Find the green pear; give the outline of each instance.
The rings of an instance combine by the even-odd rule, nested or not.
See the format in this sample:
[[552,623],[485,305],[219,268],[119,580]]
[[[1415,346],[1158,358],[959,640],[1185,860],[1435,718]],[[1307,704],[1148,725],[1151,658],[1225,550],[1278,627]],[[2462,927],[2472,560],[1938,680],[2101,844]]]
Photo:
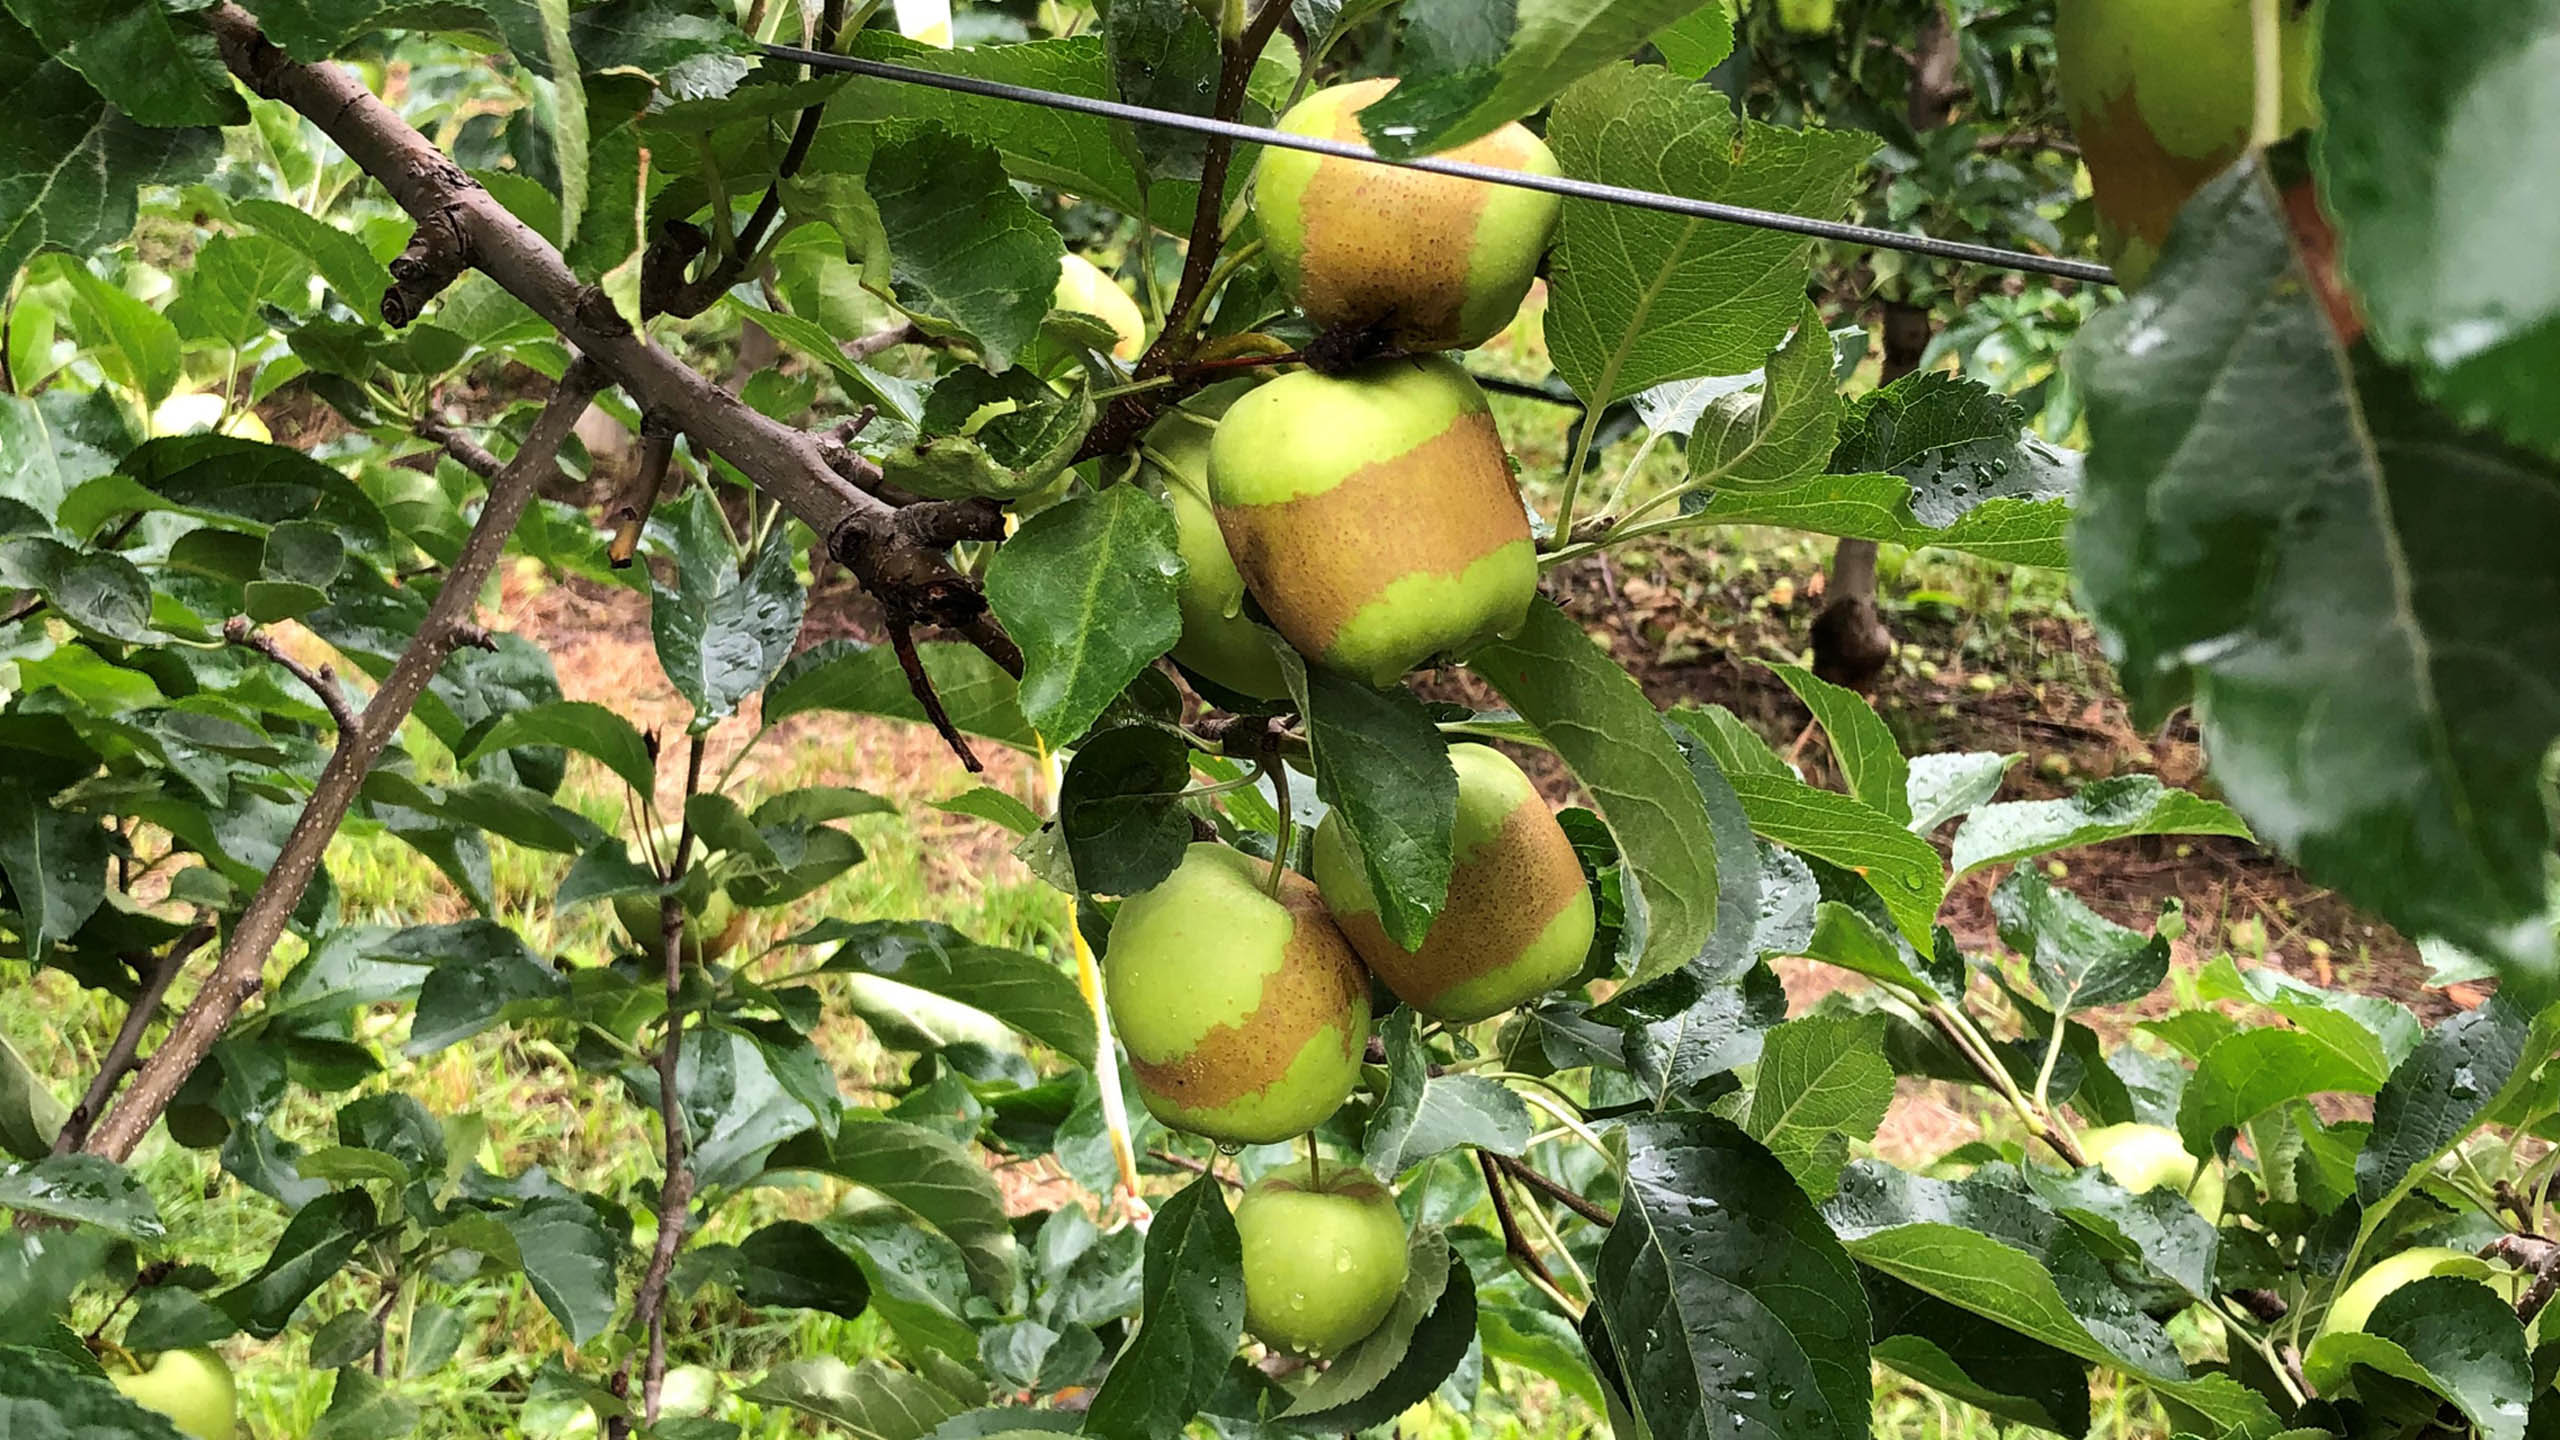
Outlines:
[[1319,825],[1313,841],[1312,873],[1332,915],[1374,975],[1416,1012],[1452,1023],[1474,1022],[1513,1007],[1561,984],[1583,965],[1594,938],[1596,915],[1582,868],[1570,842],[1530,780],[1510,758],[1487,746],[1460,743],[1447,752],[1458,776],[1457,816],[1452,838],[1454,866],[1445,905],[1415,951],[1400,947],[1386,935],[1360,853],[1334,810]]
[[1300,1160],[1267,1175],[1253,1185],[1235,1210],[1235,1222],[1242,1244],[1248,1331],[1271,1348],[1333,1357],[1374,1330],[1393,1305],[1407,1278],[1407,1227],[1391,1191],[1363,1168]]
[[[2249,0],[2060,0],[2055,28],[2059,87],[2091,180],[2102,248],[2124,284],[2138,284],[2147,273],[2181,208],[2199,187],[2234,161],[2248,140],[2254,114],[2255,73]],[[2281,21],[2283,128],[2287,134],[2317,123],[2316,71],[2320,5],[2301,6],[2286,0]]]
[[1162,478],[1176,525],[1177,548],[1186,568],[1177,592],[1183,636],[1170,653],[1181,664],[1230,690],[1259,699],[1278,699],[1288,694],[1269,630],[1242,614],[1246,589],[1215,516],[1209,492],[1210,445],[1216,422],[1187,409],[1175,409],[1148,432],[1144,450],[1154,473]]
[[1108,323],[1119,338],[1110,353],[1122,361],[1134,360],[1142,353],[1146,338],[1146,320],[1135,300],[1104,272],[1077,253],[1061,255],[1061,273],[1053,294],[1052,308],[1092,316]]
[[2165,1186],[2184,1192],[2191,1204],[2207,1221],[2219,1224],[2223,1211],[2225,1180],[2219,1163],[2201,1163],[2186,1148],[2178,1133],[2165,1127],[2138,1123],[2125,1123],[2086,1130],[2079,1138],[2084,1155],[2124,1188],[2139,1194]]
[[[1479,344],[1510,324],[1529,288],[1561,214],[1559,196],[1271,146],[1258,163],[1254,207],[1266,244],[1266,257],[1302,310],[1321,329],[1372,329],[1404,351],[1463,348]],[[1393,89],[1396,80],[1385,77],[1332,87],[1311,94],[1283,115],[1279,128],[1296,134],[1365,144],[1357,113]],[[1542,175],[1562,173],[1545,143],[1515,122],[1443,153],[1439,158]]]
[[2333,1300],[2322,1322],[2320,1333],[2361,1333],[2382,1300],[2394,1291],[2417,1280],[2437,1275],[2454,1275],[2487,1283],[2510,1275],[2467,1252],[2444,1247],[2415,1247],[2398,1252],[2367,1268]]
[[1266,893],[1267,863],[1219,844],[1192,844],[1174,872],[1154,888],[1124,900],[1114,923],[1103,965],[1110,1014],[1148,1108],[1165,1124],[1225,1143],[1269,1143],[1301,1135],[1333,1115],[1357,1082],[1369,1032],[1368,980],[1348,942],[1329,919],[1312,883],[1284,870],[1276,900]]
[[133,1402],[168,1417],[181,1432],[198,1440],[233,1440],[238,1423],[234,1380],[228,1364],[211,1348],[163,1351],[146,1370],[110,1376],[116,1387]]
[[1210,477],[1216,515],[1244,583],[1277,629],[1306,657],[1383,688],[1428,657],[1518,630],[1536,593],[1538,571],[1526,513],[1483,393],[1461,368],[1442,357],[1387,360],[1338,377],[1305,370],[1271,380],[1230,406],[1210,448]]

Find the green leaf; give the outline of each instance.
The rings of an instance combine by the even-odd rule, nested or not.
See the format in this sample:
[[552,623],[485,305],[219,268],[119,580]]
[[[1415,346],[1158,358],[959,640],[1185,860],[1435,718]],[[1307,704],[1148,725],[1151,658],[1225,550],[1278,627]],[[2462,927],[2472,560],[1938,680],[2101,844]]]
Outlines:
[[2174,1283],[2192,1303],[2211,1304],[2215,1295],[2219,1234],[2214,1222],[2201,1215],[2175,1185],[2162,1185],[2138,1194],[2123,1187],[2102,1169],[2090,1166],[2064,1175],[2033,1165],[2020,1171],[2037,1197],[2121,1262],[2146,1268]]
[[543,1010],[567,993],[567,980],[536,958],[523,941],[492,921],[451,927],[416,927],[403,935],[431,944],[425,932],[446,932],[432,947],[434,968],[421,983],[410,1034],[403,1053],[414,1058],[440,1051],[506,1020]]
[[93,1359],[85,1368],[68,1356],[16,1345],[0,1346],[0,1423],[9,1426],[9,1434],[44,1440],[186,1440],[166,1415],[141,1407],[97,1372]]
[[0,1207],[52,1219],[95,1225],[134,1241],[157,1242],[167,1234],[151,1195],[138,1178],[113,1161],[97,1155],[74,1153],[0,1167]]
[[1850,1144],[1872,1141],[1894,1096],[1894,1071],[1885,1058],[1880,1017],[1809,1015],[1774,1027],[1766,1036],[1744,1129],[1782,1162],[1812,1199],[1824,1199],[1834,1190]]
[[1933,529],[1952,526],[1970,511],[1994,501],[2041,502],[2067,498],[2080,484],[2081,456],[2056,448],[2025,428],[2027,416],[2015,401],[1977,381],[1934,369],[1915,372],[1863,397],[1851,419],[1843,424],[1830,468],[1840,474],[1885,473],[1909,483],[1914,518]]
[[935,1230],[909,1223],[901,1210],[884,1208],[829,1221],[825,1231],[861,1263],[869,1292],[869,1308],[886,1322],[911,1355],[934,1349],[965,1360],[978,1354],[978,1335],[960,1315],[969,1300],[970,1286],[964,1257],[956,1244]]
[[1647,924],[1643,950],[1626,985],[1635,987],[1684,965],[1699,952],[1716,928],[1718,883],[1712,822],[1689,768],[1653,706],[1630,676],[1556,607],[1540,599],[1517,637],[1481,646],[1467,662],[1554,747],[1597,801],[1618,847]]
[[2321,1093],[2374,1094],[2385,1082],[2378,1045],[2343,1048],[2334,1034],[2267,1028],[2240,1031],[2216,1043],[2199,1062],[2182,1098],[2177,1124],[2188,1150],[2200,1156],[2211,1155],[2218,1132],[2243,1124],[2286,1102]]
[[1059,792],[1058,826],[1069,852],[1079,888],[1092,893],[1130,895],[1153,888],[1177,867],[1192,839],[1191,817],[1180,797],[1191,774],[1189,741],[1177,733],[1150,724],[1112,728],[1092,737],[1074,753]]
[[288,521],[306,520],[335,529],[353,546],[378,550],[387,545],[390,530],[381,510],[350,480],[333,468],[288,447],[214,433],[148,440],[123,457],[117,474],[88,482],[67,497],[56,523],[80,535],[133,511],[167,510],[234,529],[263,530]]
[[2489,1004],[2449,1018],[2427,1034],[2416,1049],[2392,1071],[2375,1096],[2373,1130],[2356,1160],[2356,1195],[2369,1210],[2378,1210],[2489,1118],[2539,1068],[2537,1063],[2552,1052],[2552,1022],[2530,1019],[2515,999],[2494,997]]
[[819,1310],[850,1319],[867,1306],[869,1285],[861,1264],[818,1227],[801,1221],[779,1221],[754,1231],[730,1251],[728,1271],[722,1276],[748,1305]]
[[1863,1265],[2036,1341],[2092,1363],[2123,1367],[2157,1384],[2185,1380],[2186,1370],[2168,1336],[2117,1285],[2089,1241],[2027,1193],[2008,1167],[1984,1166],[1965,1182],[1932,1181],[1874,1161],[1859,1161],[1844,1170],[1841,1190],[1823,1211],[1849,1252]]
[[[1621,58],[1691,9],[1695,0],[1517,0],[1517,4],[1492,8],[1509,33],[1474,36],[1466,47],[1447,54],[1444,63],[1460,66],[1411,81],[1361,116],[1368,139],[1382,154],[1401,157],[1457,146],[1540,109],[1586,74]],[[1485,22],[1472,6],[1451,7],[1478,27]]]
[[176,327],[166,316],[99,277],[76,257],[64,257],[56,271],[69,279],[88,323],[109,348],[98,350],[99,360],[114,374],[140,392],[146,407],[156,407],[173,389],[181,371],[181,343]]
[[1002,1197],[989,1174],[969,1150],[926,1128],[890,1120],[857,1121],[850,1113],[831,1144],[811,1132],[774,1151],[770,1168],[819,1170],[867,1186],[924,1218],[960,1246],[979,1292],[1001,1302],[1011,1298],[1018,1283],[1016,1247]]
[[868,185],[894,256],[894,289],[897,303],[929,327],[970,339],[990,370],[1003,371],[1036,336],[1055,289],[1063,246],[1056,230],[1011,184],[993,146],[937,128],[921,127],[884,134],[873,153]]
[[1039,828],[1040,819],[1024,801],[1010,793],[990,786],[980,785],[947,799],[933,802],[934,808],[949,813],[967,816],[997,824],[1017,835],[1028,835]]
[[1022,712],[1053,745],[1073,744],[1141,670],[1179,639],[1181,623],[1175,596],[1184,567],[1176,547],[1172,514],[1163,502],[1133,485],[1120,485],[1052,507],[1029,521],[997,550],[986,580],[988,601],[1025,653]]
[[261,307],[274,305],[297,311],[305,308],[312,265],[293,248],[260,235],[215,234],[199,245],[186,280],[171,301],[167,316],[187,341],[237,349],[268,334],[275,327]]
[[[919,723],[927,720],[891,647],[842,639],[823,642],[799,653],[784,664],[767,688],[762,714],[766,725],[776,725],[793,715],[824,710],[877,714]],[[953,723],[968,734],[983,736],[1024,751],[1033,750],[1038,740],[1016,703],[1016,683],[972,645],[952,643],[920,643],[918,657]]]
[[2418,1279],[2382,1297],[2361,1333],[2341,1331],[2320,1334],[2303,1358],[2305,1377],[2325,1395],[2337,1390],[2358,1365],[2422,1386],[2451,1402],[2473,1425],[2482,1440],[2522,1440],[2537,1386],[2525,1329],[2507,1303],[2492,1288],[2461,1276],[2436,1276]]
[[651,629],[659,662],[677,691],[694,707],[690,729],[697,734],[735,713],[740,702],[764,688],[791,653],[801,625],[805,599],[794,571],[794,549],[788,524],[769,525],[742,572],[713,495],[697,487],[676,503],[660,506],[653,530],[671,540],[674,584],[651,576]]
[[396,1440],[413,1432],[421,1415],[418,1403],[399,1394],[368,1370],[349,1365],[337,1369],[329,1405],[308,1432],[309,1440]]
[[1763,662],[1806,705],[1823,729],[1853,797],[1907,825],[1913,817],[1907,790],[1909,769],[1889,728],[1865,699],[1854,691],[1832,684],[1795,665]]
[[2218,783],[2271,847],[2297,859],[2308,876],[2418,937],[2441,936],[2496,960],[2508,974],[2550,974],[2553,963],[2546,868],[2555,840],[2538,788],[2546,753],[2560,730],[2560,691],[2514,679],[2560,673],[2560,607],[2547,603],[2550,556],[2560,549],[2560,469],[2462,429],[2420,400],[2408,378],[2361,352],[2344,355],[2292,244],[2281,201],[2258,167],[2245,165],[2200,192],[2140,298],[2092,323],[2083,345],[2092,447],[2075,579],[2106,635],[2139,725],[2192,698]]
[[588,72],[627,70],[647,75],[670,102],[726,95],[750,72],[754,45],[730,17],[705,0],[617,0],[582,10],[572,19],[571,38],[580,63]]
[[93,816],[61,808],[17,783],[0,783],[0,873],[5,873],[18,911],[15,923],[28,960],[45,963],[53,946],[73,936],[98,909],[106,894],[109,835]]
[[583,1345],[610,1326],[617,1309],[616,1269],[621,1253],[620,1240],[585,1199],[546,1196],[500,1214],[500,1221],[513,1237],[528,1284],[574,1342]]
[[115,641],[145,641],[152,638],[150,585],[140,571],[121,555],[101,552],[83,553],[44,536],[23,535],[0,540],[0,585],[33,591],[48,601],[62,618],[88,634]]
[[1903,545],[1957,550],[2003,563],[2060,569],[2070,562],[2064,535],[2072,514],[2066,501],[1994,498],[1966,511],[1941,529],[1923,522],[1913,510],[1913,486],[1899,476],[1880,474],[1818,475],[1780,487],[1719,489],[1708,493],[1695,508],[1684,507],[1684,516],[1698,525],[1757,525]]
[[361,316],[375,316],[390,279],[385,263],[375,259],[359,237],[291,205],[265,198],[252,197],[232,201],[231,218],[295,249],[307,258],[350,310]]
[[[948,372],[934,384],[917,419],[915,437],[885,452],[879,460],[885,480],[897,487],[934,498],[1021,498],[1050,485],[1074,458],[1097,413],[1087,387],[1080,379],[1062,391],[1021,367],[995,374],[972,364]],[[1130,486],[1102,492],[1116,495]]]
[[1446,740],[1413,694],[1400,686],[1383,692],[1320,667],[1306,668],[1306,724],[1316,766],[1318,792],[1360,858],[1386,935],[1397,945],[1416,951],[1445,901],[1454,862],[1451,846],[1458,802],[1456,771],[1448,757]]
[[1133,1340],[1113,1364],[1088,1413],[1085,1432],[1117,1440],[1149,1440],[1179,1432],[1200,1411],[1225,1374],[1242,1333],[1245,1305],[1240,1242],[1217,1179],[1203,1176],[1158,1209],[1145,1243],[1143,1319]]
[[[207,1303],[193,1291],[172,1284],[145,1290],[120,1342],[130,1350],[150,1352],[210,1345],[238,1332],[238,1321]],[[315,1357],[323,1335],[316,1332],[313,1339]],[[360,1322],[371,1318],[363,1312],[349,1312]],[[369,1351],[373,1342],[369,1334],[363,1349]]]
[[1940,752],[1911,757],[1908,763],[1907,790],[1912,812],[1908,828],[1923,836],[1932,835],[1947,821],[1974,810],[1997,793],[2008,772],[2022,756],[1992,752]]
[[1876,1360],[1927,1387],[1998,1416],[2072,1437],[2085,1436],[2090,1426],[2089,1384],[2083,1365],[2073,1357],[1929,1295],[1873,1270],[1862,1273],[1874,1324]]
[[762,1379],[739,1392],[739,1398],[755,1404],[788,1406],[847,1430],[859,1440],[920,1440],[946,1419],[967,1409],[966,1403],[916,1375],[868,1357],[853,1366],[831,1356],[818,1356],[779,1364]]
[[[1792,236],[1596,202],[1566,200],[1550,269],[1552,292],[1545,325],[1558,373],[1595,409],[1664,382],[1698,376],[1737,374],[1759,365],[1803,315],[1809,242]],[[1613,64],[1566,90],[1549,119],[1547,138],[1566,174],[1582,179],[1800,213],[1833,214],[1843,209],[1873,140],[1849,131],[1787,131],[1736,118],[1722,93],[1659,69]],[[1398,94],[1362,112],[1373,136]],[[1664,4],[1645,31],[1675,17],[1686,4]],[[1551,0],[1553,10],[1588,11],[1578,0]],[[1594,39],[1611,29],[1605,21],[1588,32]]]
[[655,766],[640,732],[611,708],[592,702],[558,700],[501,715],[462,758],[467,762],[486,754],[527,746],[558,746],[594,758],[639,794],[654,794]]
[[1437,1306],[1448,1286],[1454,1259],[1446,1235],[1438,1226],[1414,1225],[1408,1236],[1406,1281],[1379,1327],[1346,1349],[1296,1397],[1284,1414],[1291,1417],[1311,1416],[1340,1407],[1372,1393],[1395,1372],[1412,1347],[1416,1330]]
[[1399,1007],[1380,1029],[1389,1071],[1388,1088],[1371,1114],[1363,1141],[1365,1163],[1375,1174],[1391,1179],[1434,1156],[1465,1145],[1513,1157],[1524,1152],[1534,1127],[1525,1104],[1504,1085],[1487,1077],[1462,1074],[1430,1076],[1428,1054],[1417,1037],[1418,1022],[1413,1011]]
[[825,971],[866,973],[922,989],[975,1008],[1054,1048],[1082,1067],[1094,1064],[1096,1033],[1094,1020],[1073,977],[1045,958],[1018,950],[977,944],[950,927],[926,921],[865,921],[826,935],[843,941],[824,963]]
[[1807,305],[1788,339],[1769,358],[1757,388],[1713,396],[1693,420],[1686,418],[1687,485],[1703,487],[1769,487],[1797,481],[1821,472],[1833,449],[1840,407],[1833,377],[1831,341],[1817,311]]
[[2053,888],[2036,870],[2022,866],[2011,872],[1993,893],[1991,907],[2003,943],[2028,958],[2030,973],[2049,1007],[2060,1014],[2126,1003],[2149,994],[2166,978],[2170,959],[2170,941],[2156,933],[2148,936],[2104,919],[2068,892]]
[[305,1298],[338,1273],[371,1236],[378,1222],[373,1202],[361,1189],[338,1190],[310,1202],[294,1213],[257,1273],[214,1299],[213,1304],[237,1318],[245,1330],[260,1339],[271,1339],[284,1330]]
[[[1213,114],[1221,67],[1220,34],[1198,7],[1181,0],[1129,0],[1106,11],[1101,28],[1113,82],[1119,98],[1128,103],[1200,115]],[[1207,137],[1159,126],[1133,126],[1129,137],[1150,179],[1199,180]],[[1268,112],[1245,123],[1269,124]]]
[[2318,74],[2324,116],[2312,143],[2323,208],[2338,226],[2345,269],[2376,342],[2398,361],[2427,369],[2426,387],[2455,414],[2473,423],[2496,423],[2512,440],[2560,455],[2560,264],[2547,247],[2509,248],[2512,236],[2552,233],[2560,217],[2538,187],[2505,184],[2507,176],[2535,173],[2551,163],[2550,136],[2560,132],[2560,103],[2526,57],[2547,52],[2560,36],[2560,7],[2546,1],[2457,0],[2432,12],[2428,44],[2411,45],[2401,16],[2374,0],[2350,0],[2330,7],[2322,21]]
[[52,1143],[67,1115],[67,1109],[53,1094],[49,1086],[5,1036],[0,1036],[0,1155],[22,1160],[37,1160],[50,1155]]
[[58,61],[80,72],[114,105],[138,122],[157,127],[226,126],[243,124],[249,118],[209,33],[175,26],[169,9],[155,0],[9,0],[8,9]]
[[1991,866],[2042,856],[2057,851],[2143,835],[2225,835],[2253,839],[2247,824],[2228,807],[2167,785],[2148,775],[2127,775],[2093,782],[2068,799],[1991,803],[1974,809],[1954,837],[1949,865],[1957,878]]
[[[1628,1065],[1656,1109],[1671,1108],[1692,1085],[1758,1061],[1768,1032],[1786,1020],[1786,995],[1773,970],[1756,964],[1737,979],[1703,988],[1688,1004],[1660,1019],[1645,1018],[1640,1027],[1628,1029],[1624,1052]],[[1668,979],[1635,996],[1640,999],[1672,986]]]
[[1692,79],[1701,79],[1728,57],[1735,47],[1735,18],[1732,0],[1709,0],[1682,19],[1657,32],[1651,39],[1671,70]]
[[1777,1158],[1727,1121],[1702,1113],[1673,1113],[1628,1125],[1625,1197],[1593,1269],[1594,1313],[1604,1318],[1628,1394],[1654,1436],[1701,1435],[1755,1428],[1793,1437],[1862,1437],[1868,1432],[1871,1383],[1867,1352],[1869,1316],[1853,1264]]

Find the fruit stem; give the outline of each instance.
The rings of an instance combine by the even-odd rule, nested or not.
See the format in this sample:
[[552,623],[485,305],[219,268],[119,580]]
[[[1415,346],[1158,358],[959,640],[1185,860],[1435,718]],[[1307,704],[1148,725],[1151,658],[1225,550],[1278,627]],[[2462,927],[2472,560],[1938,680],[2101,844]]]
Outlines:
[[1273,786],[1278,823],[1274,856],[1266,880],[1266,894],[1276,902],[1279,898],[1282,880],[1295,842],[1295,822],[1289,794],[1288,767],[1279,760],[1276,741],[1267,739],[1265,764]]
[[1577,495],[1582,476],[1588,462],[1593,434],[1597,428],[1600,415],[1596,409],[1585,406],[1571,460],[1566,470],[1553,533],[1559,537],[1570,539]]
[[1321,1165],[1320,1150],[1313,1131],[1307,1131],[1304,1136],[1310,1189],[1320,1188],[1321,1178]]
[[2253,98],[2254,104],[2250,148],[2262,151],[2282,139],[2283,79],[2281,48],[2280,0],[2251,0],[2252,47],[2254,66]]

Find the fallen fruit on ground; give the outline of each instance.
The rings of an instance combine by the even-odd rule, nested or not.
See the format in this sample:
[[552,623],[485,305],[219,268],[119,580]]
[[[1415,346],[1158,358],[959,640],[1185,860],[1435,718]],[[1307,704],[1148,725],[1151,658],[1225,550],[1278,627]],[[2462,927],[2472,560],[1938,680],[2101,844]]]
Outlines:
[[236,1397],[231,1369],[220,1355],[209,1348],[163,1351],[142,1371],[110,1375],[116,1388],[139,1405],[167,1416],[182,1432],[198,1440],[232,1440],[237,1426]]
[[1335,1113],[1357,1081],[1370,1021],[1366,973],[1308,880],[1284,871],[1276,899],[1266,893],[1267,863],[1221,844],[1193,844],[1168,879],[1121,904],[1103,962],[1110,1014],[1148,1108],[1165,1124],[1227,1143],[1268,1143],[1301,1135]]
[[1518,629],[1536,592],[1537,566],[1526,515],[1484,394],[1460,367],[1441,357],[1387,360],[1338,377],[1305,370],[1273,380],[1235,401],[1211,445],[1210,475],[1216,514],[1237,568],[1264,613],[1302,655],[1378,686],[1390,684],[1419,662]]
[[[1254,204],[1272,266],[1308,318],[1321,330],[1368,330],[1404,350],[1464,348],[1482,343],[1509,324],[1526,294],[1556,226],[1562,201],[1547,193],[1272,147],[1259,162]],[[1315,137],[1365,144],[1358,113],[1394,88],[1394,79],[1370,79],[1320,90],[1287,111],[1279,128]],[[1543,175],[1561,173],[1545,142],[1515,122],[1437,158]]]
[[1393,1305],[1407,1275],[1407,1227],[1391,1191],[1363,1167],[1301,1160],[1270,1173],[1254,1184],[1236,1208],[1235,1221],[1242,1244],[1248,1330],[1269,1347],[1332,1357],[1373,1331]]
[[1582,869],[1567,837],[1526,775],[1507,757],[1486,745],[1460,744],[1448,749],[1458,777],[1458,810],[1452,837],[1454,867],[1445,904],[1416,950],[1407,951],[1387,936],[1361,855],[1337,811],[1328,813],[1314,835],[1312,871],[1330,911],[1369,967],[1403,1002],[1425,1015],[1454,1023],[1473,1022],[1508,1009],[1564,983],[1582,966],[1593,940],[1596,915]]
[[2203,1164],[2186,1149],[2178,1133],[2165,1127],[2138,1123],[2127,1123],[2085,1130],[2079,1138],[2083,1154],[2124,1188],[2140,1194],[2164,1186],[2183,1192],[2196,1210],[2209,1222],[2220,1223],[2226,1182],[2219,1164]]

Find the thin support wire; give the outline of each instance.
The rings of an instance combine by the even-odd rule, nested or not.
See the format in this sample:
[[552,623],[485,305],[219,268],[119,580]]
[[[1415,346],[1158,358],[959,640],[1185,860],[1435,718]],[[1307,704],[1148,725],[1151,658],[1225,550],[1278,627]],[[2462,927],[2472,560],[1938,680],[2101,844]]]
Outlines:
[[2046,275],[2096,284],[2114,284],[2112,270],[2093,263],[1600,183],[1567,176],[1540,175],[1437,157],[1391,160],[1360,144],[1167,110],[775,44],[761,46],[766,56],[820,69],[1213,136],[1500,185],[1875,248],[1902,251],[1991,268]]

